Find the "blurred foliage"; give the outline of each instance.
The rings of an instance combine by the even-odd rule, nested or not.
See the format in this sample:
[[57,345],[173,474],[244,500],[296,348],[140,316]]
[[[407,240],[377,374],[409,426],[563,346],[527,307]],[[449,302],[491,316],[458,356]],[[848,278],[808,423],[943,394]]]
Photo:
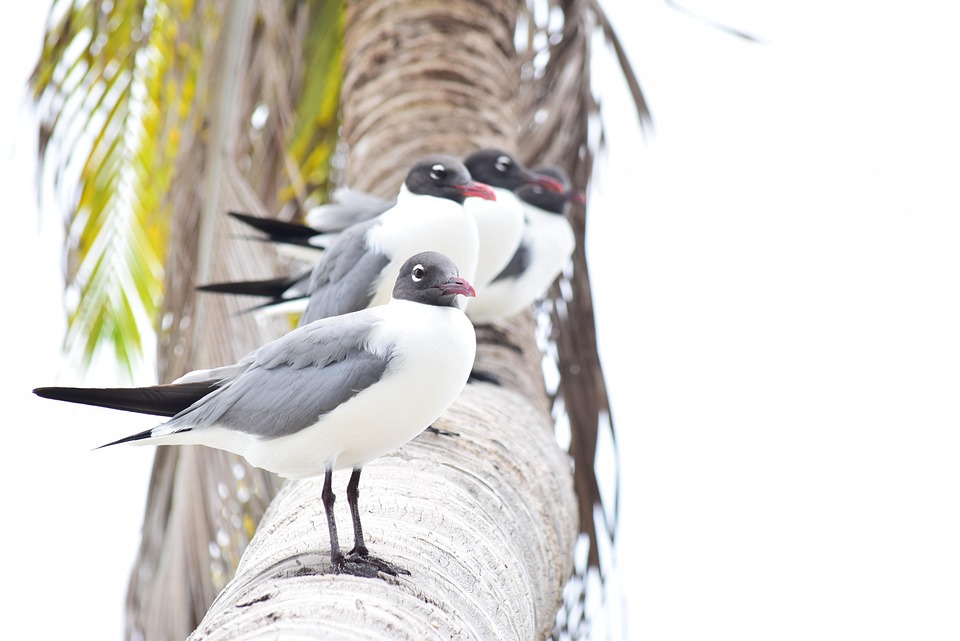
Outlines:
[[[51,185],[66,225],[65,272],[68,326],[63,349],[85,370],[99,349],[107,347],[115,353],[122,377],[131,379],[152,335],[145,327],[157,328],[162,300],[170,214],[170,191],[175,180],[181,141],[200,138],[207,123],[206,87],[218,70],[209,62],[215,57],[225,0],[54,0],[48,19],[42,52],[30,79],[30,89],[40,117],[39,150],[41,184]],[[259,3],[247,61],[251,71],[244,84],[247,129],[255,108],[264,107],[277,132],[259,143],[278,146],[279,168],[282,186],[273,204],[323,196],[329,186],[330,161],[336,151],[342,55],[343,0],[301,2],[277,0]],[[245,128],[237,133],[237,150],[258,157],[248,147],[257,143]],[[256,37],[272,28],[274,37]],[[203,176],[192,176],[187,178],[199,184]]]

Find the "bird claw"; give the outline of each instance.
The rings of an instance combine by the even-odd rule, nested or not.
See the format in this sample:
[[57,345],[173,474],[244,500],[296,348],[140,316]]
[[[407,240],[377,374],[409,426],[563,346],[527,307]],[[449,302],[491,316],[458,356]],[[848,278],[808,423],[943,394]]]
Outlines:
[[491,373],[476,370],[472,370],[467,381],[473,383],[478,383],[483,382],[498,386],[502,386],[500,379],[495,375]]
[[523,349],[513,341],[510,338],[508,333],[500,328],[490,324],[475,326],[478,337],[478,342],[483,342],[492,345],[499,346],[512,351],[520,355],[523,355]]
[[431,425],[424,430],[440,436],[454,437],[458,437],[461,435],[459,433],[451,431],[441,429]]
[[378,572],[392,576],[405,575],[412,574],[406,569],[365,553],[359,553],[352,551],[344,559],[344,563],[348,566],[355,565],[363,569],[364,572],[371,572],[371,574],[355,574],[348,570],[345,572],[360,576],[376,577]]

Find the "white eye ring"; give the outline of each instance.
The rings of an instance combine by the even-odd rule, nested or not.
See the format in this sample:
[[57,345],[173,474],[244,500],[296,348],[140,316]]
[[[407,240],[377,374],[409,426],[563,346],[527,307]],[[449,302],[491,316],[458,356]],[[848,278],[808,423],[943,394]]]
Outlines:
[[418,264],[413,268],[411,277],[414,282],[420,282],[425,274],[425,270],[421,264]]
[[447,171],[444,165],[440,164],[436,164],[431,167],[430,177],[435,180],[441,180],[445,178],[447,174]]
[[511,160],[508,156],[502,155],[496,159],[495,165],[496,169],[501,172],[504,173],[509,169],[512,164]]

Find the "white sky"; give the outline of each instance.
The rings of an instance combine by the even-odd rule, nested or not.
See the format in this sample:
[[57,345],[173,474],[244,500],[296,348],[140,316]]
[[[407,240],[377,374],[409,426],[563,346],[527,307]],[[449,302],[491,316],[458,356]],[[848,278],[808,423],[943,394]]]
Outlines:
[[[631,639],[956,639],[960,633],[960,435],[957,422],[960,378],[960,157],[960,84],[958,80],[960,9],[947,2],[685,3],[691,9],[761,37],[764,45],[745,43],[650,0],[607,5],[630,52],[654,112],[658,131],[645,142],[617,104],[626,102],[623,87],[610,71],[604,103],[611,121],[610,152],[592,199],[588,249],[595,286],[598,327],[625,470],[620,565],[627,591]],[[8,211],[1,259],[7,300],[0,328],[8,341],[2,384],[7,444],[2,454],[5,574],[20,598],[4,600],[5,622],[19,633],[42,620],[42,638],[119,639],[127,575],[136,547],[152,453],[146,448],[89,449],[155,423],[152,418],[78,408],[36,399],[28,392],[34,386],[74,381],[57,360],[62,331],[57,220],[40,221],[32,199],[33,124],[18,111],[21,85],[38,53],[44,10],[16,2],[2,25],[0,177]]]

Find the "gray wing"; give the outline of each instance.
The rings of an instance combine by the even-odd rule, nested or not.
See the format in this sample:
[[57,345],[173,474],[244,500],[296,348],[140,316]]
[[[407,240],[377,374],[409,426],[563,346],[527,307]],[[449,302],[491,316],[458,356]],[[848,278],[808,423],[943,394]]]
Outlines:
[[396,203],[396,199],[388,200],[360,191],[347,188],[337,188],[332,195],[332,202],[314,207],[306,214],[307,223],[315,229],[327,232],[343,230],[354,224],[371,219],[389,209]]
[[190,426],[200,428],[216,425],[268,439],[295,433],[315,423],[318,419],[381,379],[392,355],[373,353],[365,348],[367,335],[379,319],[372,314],[362,313],[322,320],[299,328],[253,352],[251,365],[231,382],[173,418],[164,425],[164,430]]
[[309,302],[300,322],[304,324],[320,319],[365,309],[372,299],[383,270],[390,262],[390,257],[368,250],[365,235],[373,227],[381,224],[379,219],[373,219],[350,227],[339,236],[336,242],[327,249],[312,271],[308,288]]
[[529,267],[531,259],[529,246],[524,240],[520,245],[508,264],[504,268],[493,280],[492,282],[503,280],[509,278],[515,278],[524,273]]
[[182,384],[198,382],[213,382],[226,381],[234,379],[246,370],[249,366],[253,356],[253,353],[247,355],[236,364],[211,369],[201,370],[195,370],[188,373],[173,381],[173,384]]

